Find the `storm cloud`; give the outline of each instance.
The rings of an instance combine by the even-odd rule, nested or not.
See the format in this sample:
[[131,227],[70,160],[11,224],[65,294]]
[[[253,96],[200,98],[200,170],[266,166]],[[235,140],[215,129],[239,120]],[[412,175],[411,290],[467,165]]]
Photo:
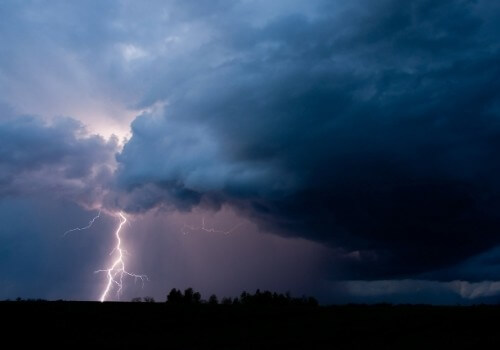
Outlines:
[[[153,276],[152,295],[163,296],[165,289],[182,286],[233,294],[260,284],[285,291],[290,285],[329,301],[336,292],[341,300],[385,300],[384,290],[396,300],[411,301],[420,285],[425,291],[423,300],[437,302],[488,298],[497,295],[500,266],[500,43],[500,4],[487,0],[379,0],[332,1],[328,0],[154,1],[19,2],[7,0],[0,3],[0,200],[3,225],[2,247],[23,247],[32,267],[46,254],[68,280],[68,293],[57,288],[57,277],[51,276],[53,290],[41,295],[95,299],[95,290],[78,291],[74,270],[58,262],[75,258],[72,264],[90,271],[108,258],[109,236],[94,235],[92,243],[82,243],[81,255],[61,253],[60,259],[49,241],[76,223],[88,223],[89,208],[110,214],[123,209],[139,234],[126,239],[131,245],[156,254],[133,255],[137,269]],[[6,288],[1,294],[10,297],[37,290],[28,270],[18,275],[26,259],[3,249]],[[218,218],[213,224],[228,227],[241,221],[251,225],[229,239],[181,235],[183,225],[197,226],[204,216]],[[113,217],[95,229],[106,235],[116,223]],[[99,251],[85,255],[95,245]]]
[[31,195],[49,194],[53,197],[72,200],[84,206],[91,207],[100,201],[113,178],[114,155],[117,150],[117,141],[114,137],[106,141],[101,136],[89,134],[81,123],[73,119],[60,117],[47,122],[39,117],[16,115],[5,109],[0,120],[0,137],[1,141],[0,156],[0,197],[11,197]]
[[378,2],[358,1],[342,6],[328,2],[316,2],[306,11],[277,15],[257,24],[243,14],[238,6],[211,7],[211,12],[198,14],[197,24],[206,29],[205,41],[179,54],[173,66],[166,66],[143,101],[143,106],[152,106],[133,121],[131,138],[117,158],[119,186],[134,194],[132,203],[121,202],[128,210],[143,210],[166,203],[187,210],[198,205],[229,203],[254,220],[265,230],[287,236],[298,236],[324,243],[341,251],[334,261],[346,275],[364,279],[406,277],[456,264],[500,243],[499,151],[500,77],[498,34],[498,6],[488,1],[451,1],[384,1]]

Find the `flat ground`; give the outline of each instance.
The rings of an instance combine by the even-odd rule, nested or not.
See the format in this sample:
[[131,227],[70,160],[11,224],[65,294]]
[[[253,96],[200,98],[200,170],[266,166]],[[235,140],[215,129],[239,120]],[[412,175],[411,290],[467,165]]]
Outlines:
[[380,345],[382,349],[393,348],[398,349],[447,348],[475,348],[479,346],[490,345],[497,349],[500,344],[500,306],[448,307],[419,306],[359,305],[323,307],[287,306],[228,306],[222,305],[174,306],[163,303],[112,303],[80,302],[0,302],[0,314],[2,319],[1,334],[2,344],[9,344],[12,339],[19,349],[25,344],[80,346],[97,346],[180,349],[312,349],[373,348]]

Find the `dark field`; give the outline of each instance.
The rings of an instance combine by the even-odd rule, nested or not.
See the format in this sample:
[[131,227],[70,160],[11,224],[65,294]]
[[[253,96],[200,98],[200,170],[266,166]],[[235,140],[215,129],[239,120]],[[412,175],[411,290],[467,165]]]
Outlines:
[[419,349],[423,347],[472,348],[482,345],[500,345],[500,306],[456,307],[400,306],[381,305],[367,306],[358,305],[325,307],[293,306],[263,306],[259,307],[220,305],[179,306],[162,303],[113,303],[81,302],[21,302],[0,302],[0,310],[2,317],[2,342],[6,344],[13,340],[18,347],[34,342],[41,345],[94,346],[183,349],[254,349],[271,348],[332,349],[382,346],[382,348]]

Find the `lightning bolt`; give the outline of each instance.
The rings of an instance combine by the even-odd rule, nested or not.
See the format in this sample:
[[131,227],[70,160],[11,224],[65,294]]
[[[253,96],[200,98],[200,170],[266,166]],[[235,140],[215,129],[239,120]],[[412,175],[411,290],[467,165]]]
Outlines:
[[234,231],[242,225],[244,223],[239,223],[229,230],[227,231],[222,230],[218,230],[214,228],[207,228],[205,224],[205,219],[206,218],[202,217],[202,226],[200,227],[184,224],[182,231],[183,234],[187,234],[186,228],[187,230],[194,231],[201,230],[206,232],[215,233],[221,233],[227,235],[228,235]]
[[101,213],[100,209],[98,213],[94,218],[93,218],[89,221],[88,225],[84,227],[79,227],[68,230],[65,232],[64,232],[63,236],[65,236],[69,233],[71,232],[78,231],[86,230],[90,228],[91,228],[95,221],[96,220],[100,217]]
[[123,288],[123,279],[126,277],[133,277],[135,280],[140,279],[144,285],[144,280],[148,281],[148,277],[145,275],[140,275],[128,272],[126,269],[124,256],[127,254],[126,250],[122,248],[122,240],[120,234],[123,226],[127,221],[125,215],[119,211],[118,215],[120,222],[118,227],[115,232],[116,245],[110,254],[111,256],[114,252],[116,256],[111,265],[108,269],[94,271],[97,273],[102,272],[106,273],[107,279],[107,283],[105,288],[100,297],[100,301],[104,302],[111,290],[115,287],[117,288],[117,295],[120,295]]

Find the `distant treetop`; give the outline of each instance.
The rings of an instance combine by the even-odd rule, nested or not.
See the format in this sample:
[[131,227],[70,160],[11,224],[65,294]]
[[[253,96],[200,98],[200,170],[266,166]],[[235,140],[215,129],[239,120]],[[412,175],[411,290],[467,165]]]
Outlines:
[[[299,298],[295,298],[291,297],[290,293],[280,294],[275,292],[265,291],[261,292],[258,288],[254,294],[249,293],[245,291],[241,293],[239,298],[233,298],[223,297],[220,304],[225,305],[240,305],[263,306],[318,306],[318,301],[313,297],[309,297],[303,296]],[[200,292],[196,292],[191,288],[186,289],[183,294],[179,289],[174,288],[168,293],[166,303],[172,305],[196,305],[200,304],[219,305],[219,298],[214,294],[209,297],[208,301],[202,300]]]

